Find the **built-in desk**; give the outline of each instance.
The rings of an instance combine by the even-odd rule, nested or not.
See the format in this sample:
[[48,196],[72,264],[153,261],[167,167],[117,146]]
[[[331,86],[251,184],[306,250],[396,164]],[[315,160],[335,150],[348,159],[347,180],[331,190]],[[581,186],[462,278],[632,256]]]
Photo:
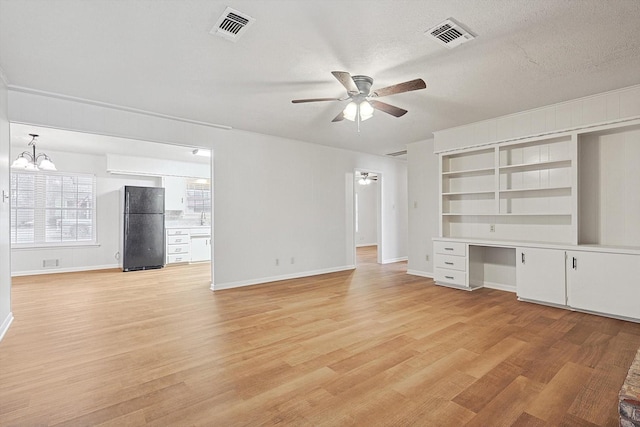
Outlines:
[[466,290],[474,290],[484,287],[516,292],[519,300],[527,301],[588,312],[640,322],[640,252],[639,248],[609,247],[593,245],[565,245],[534,242],[517,242],[464,239],[434,238],[434,277],[436,284]]

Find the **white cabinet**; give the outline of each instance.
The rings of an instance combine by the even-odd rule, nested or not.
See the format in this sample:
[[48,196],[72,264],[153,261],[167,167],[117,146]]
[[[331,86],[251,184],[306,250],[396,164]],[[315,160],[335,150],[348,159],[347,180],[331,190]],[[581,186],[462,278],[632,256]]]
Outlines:
[[184,178],[178,177],[167,176],[163,178],[163,185],[165,189],[165,210],[180,211],[184,211],[186,204],[186,183]]
[[188,262],[191,260],[190,255],[191,240],[190,235],[190,229],[184,229],[170,228],[166,230],[166,263],[168,264],[184,262]]
[[209,261],[211,258],[211,236],[191,236],[191,262]]
[[464,289],[469,289],[467,273],[467,247],[466,243],[445,241],[434,241],[434,262],[435,266],[434,273],[434,277],[436,284]]
[[518,298],[545,303],[560,305],[566,305],[565,270],[565,251],[552,249],[529,248],[517,247],[516,252],[516,287]]
[[573,308],[611,315],[640,319],[640,255],[592,252],[567,251],[566,270],[568,305]]

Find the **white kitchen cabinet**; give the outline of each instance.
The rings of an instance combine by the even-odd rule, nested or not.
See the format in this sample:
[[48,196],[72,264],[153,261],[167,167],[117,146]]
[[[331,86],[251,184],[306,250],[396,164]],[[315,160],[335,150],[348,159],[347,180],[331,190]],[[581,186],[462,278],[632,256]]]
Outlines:
[[640,275],[640,255],[627,254],[571,251],[567,251],[566,270],[568,305],[573,308],[611,315],[640,319],[640,283],[638,279]]
[[518,298],[545,303],[560,305],[566,305],[565,268],[565,251],[552,249],[531,248],[517,247],[516,252],[516,290]]
[[211,258],[211,236],[191,236],[191,262],[209,261]]
[[167,228],[166,233],[166,263],[168,264],[185,262],[189,262],[191,259],[191,244],[190,229]]
[[172,211],[184,211],[186,206],[186,183],[185,178],[169,176],[165,176],[163,179],[163,185],[165,189],[165,210]]

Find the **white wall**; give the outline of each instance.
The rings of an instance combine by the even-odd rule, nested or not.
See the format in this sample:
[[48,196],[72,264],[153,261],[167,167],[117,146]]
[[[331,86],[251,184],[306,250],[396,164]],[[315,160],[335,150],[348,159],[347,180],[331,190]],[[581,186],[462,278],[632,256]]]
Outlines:
[[409,228],[408,273],[414,274],[433,278],[433,249],[432,238],[438,236],[439,229],[438,180],[438,157],[434,152],[434,141],[430,139],[424,141],[413,143],[407,145],[408,166],[408,191],[409,197],[408,201],[409,207],[408,222]]
[[356,232],[356,246],[362,246],[377,245],[378,192],[379,190],[377,181],[372,181],[367,185],[362,185],[358,184],[358,179],[356,179],[355,189],[358,199],[358,229]]
[[12,121],[99,134],[153,141],[196,145],[214,149],[214,259],[216,288],[238,286],[354,267],[353,197],[354,169],[374,170],[383,173],[382,224],[382,262],[407,258],[407,169],[405,161],[342,150],[291,140],[247,132],[220,129],[200,124],[143,114],[75,100],[11,90],[9,96],[9,114]]
[[9,200],[1,194],[10,195],[9,176],[9,156],[10,136],[8,116],[8,92],[6,82],[3,71],[0,68],[0,341],[8,329],[13,318],[11,308],[10,245],[10,217]]
[[[24,248],[12,250],[11,267],[12,276],[45,273],[86,270],[118,267],[118,261],[115,256],[119,249],[120,223],[120,190],[123,185],[161,186],[160,178],[152,177],[141,177],[125,175],[113,175],[107,172],[105,156],[70,153],[47,150],[46,153],[54,159],[58,171],[63,172],[88,173],[96,175],[96,216],[97,246],[81,246],[46,248]],[[59,265],[55,267],[42,268],[44,259],[59,259]],[[18,155],[20,151],[15,151],[11,154],[12,158]],[[15,150],[19,147],[11,147]]]

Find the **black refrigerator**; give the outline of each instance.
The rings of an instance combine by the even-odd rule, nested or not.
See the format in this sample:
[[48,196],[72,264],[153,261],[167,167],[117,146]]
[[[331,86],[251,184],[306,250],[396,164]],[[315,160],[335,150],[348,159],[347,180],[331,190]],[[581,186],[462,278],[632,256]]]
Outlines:
[[123,210],[122,214],[123,230],[121,254],[123,271],[129,271],[162,268],[165,263],[165,236],[164,213],[164,188],[129,186],[124,186],[122,190],[122,204]]

